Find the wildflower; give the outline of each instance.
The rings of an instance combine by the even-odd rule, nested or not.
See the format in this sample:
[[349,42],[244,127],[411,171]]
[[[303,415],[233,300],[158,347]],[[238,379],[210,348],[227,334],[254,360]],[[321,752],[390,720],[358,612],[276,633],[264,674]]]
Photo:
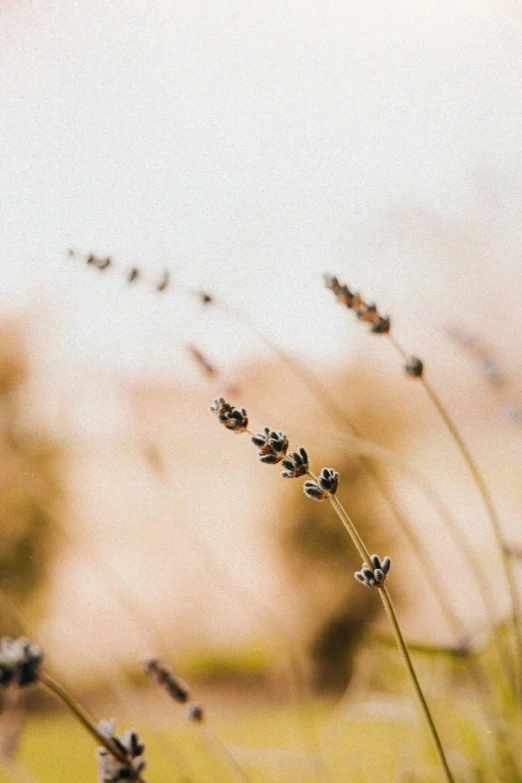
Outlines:
[[239,409],[226,402],[223,397],[217,397],[209,409],[218,416],[219,420],[226,428],[230,429],[238,434],[245,432],[248,426],[248,419],[246,411],[244,408]]
[[0,643],[0,685],[5,687],[14,682],[21,687],[34,683],[38,680],[40,666],[43,659],[43,652],[40,647],[32,643],[25,637],[20,637],[17,641],[9,637],[3,637]]
[[380,317],[375,304],[366,305],[362,302],[357,311],[357,316],[362,322],[366,322],[375,325],[378,323]]
[[322,468],[318,481],[306,481],[303,486],[303,489],[305,493],[309,498],[321,501],[330,496],[334,495],[337,489],[338,485],[339,474],[334,470],[330,468]]
[[146,765],[143,755],[146,746],[141,740],[136,729],[127,730],[121,738],[115,734],[115,720],[101,720],[97,727],[99,732],[114,745],[121,755],[121,758],[117,758],[104,747],[99,747],[96,751],[96,756],[98,761],[99,783],[118,783],[122,781],[134,781],[138,780]]
[[187,715],[187,719],[192,722],[203,722],[204,718],[204,712],[202,707],[198,704],[193,704],[190,708]]
[[404,366],[404,372],[408,375],[412,377],[421,377],[423,373],[423,363],[418,357],[412,356]]
[[333,292],[339,302],[349,308],[353,308],[354,301],[355,295],[350,291],[346,285],[341,285],[337,277],[326,274],[323,277],[325,282],[325,286]]
[[281,431],[275,431],[265,427],[263,433],[259,433],[252,437],[252,441],[259,449],[259,457],[262,462],[269,464],[276,464],[282,460],[286,455],[289,443],[285,434]]
[[144,660],[144,668],[146,673],[154,675],[158,684],[165,687],[165,689],[171,698],[181,703],[186,703],[189,698],[189,688],[163,664],[158,659],[153,657],[149,657]]
[[390,318],[388,317],[379,316],[377,320],[371,328],[371,332],[378,334],[386,334],[390,331],[391,323]]
[[286,459],[282,460],[282,466],[286,469],[280,473],[284,478],[294,478],[306,474],[309,467],[309,460],[308,455],[304,447],[300,447],[297,452],[291,452],[287,454]]
[[372,569],[366,562],[363,562],[361,570],[355,573],[354,575],[357,580],[369,587],[381,587],[389,571],[391,564],[391,559],[387,556],[381,561],[379,557],[375,554],[371,556]]
[[375,304],[367,304],[359,293],[352,293],[346,285],[340,283],[337,277],[326,274],[323,277],[327,288],[333,292],[339,302],[349,308],[354,310],[359,320],[371,324],[371,332],[378,334],[385,334],[389,332],[391,323],[389,317],[380,314]]

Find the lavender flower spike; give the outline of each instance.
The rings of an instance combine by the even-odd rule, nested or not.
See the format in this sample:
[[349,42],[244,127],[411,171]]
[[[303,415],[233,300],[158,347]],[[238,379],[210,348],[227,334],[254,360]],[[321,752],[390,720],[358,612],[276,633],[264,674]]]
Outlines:
[[382,563],[378,556],[375,554],[371,556],[371,563],[373,568],[364,562],[360,571],[356,572],[354,575],[357,580],[369,587],[381,587],[383,584],[389,571],[391,564],[391,559],[387,556],[383,558]]
[[13,682],[22,687],[32,684],[38,680],[39,672],[43,657],[43,650],[37,645],[33,644],[25,636],[15,640],[9,637],[3,637],[0,642],[0,686],[6,687]]
[[245,432],[248,426],[248,419],[246,410],[243,408],[239,409],[231,405],[222,397],[217,397],[210,407],[210,410],[217,415],[220,422],[227,428],[238,434]]
[[335,494],[338,486],[339,475],[334,469],[328,468],[323,468],[317,482],[312,480],[304,482],[303,489],[308,498],[320,501]]

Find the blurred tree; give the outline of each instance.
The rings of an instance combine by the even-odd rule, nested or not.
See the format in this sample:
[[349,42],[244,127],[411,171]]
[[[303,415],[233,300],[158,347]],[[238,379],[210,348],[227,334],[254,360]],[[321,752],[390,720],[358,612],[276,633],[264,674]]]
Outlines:
[[43,611],[50,566],[58,546],[53,538],[53,523],[61,514],[63,501],[61,476],[63,467],[61,447],[47,434],[28,426],[28,385],[30,378],[30,364],[25,341],[20,324],[5,321],[0,324],[0,634],[17,635],[24,631],[24,616],[32,620]]

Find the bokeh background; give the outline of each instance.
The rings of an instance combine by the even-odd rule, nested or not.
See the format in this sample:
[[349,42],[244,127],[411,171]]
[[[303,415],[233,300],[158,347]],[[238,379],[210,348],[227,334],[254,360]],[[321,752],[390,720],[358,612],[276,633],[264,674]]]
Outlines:
[[[350,577],[359,564],[330,510],[305,502],[300,489],[257,461],[252,445],[219,427],[207,408],[217,393],[248,409],[254,430],[266,425],[287,431],[293,447],[306,444],[317,468],[330,463],[341,472],[343,499],[377,551],[394,554],[394,580],[408,637],[426,645],[458,644],[423,580],[421,569],[361,467],[352,445],[291,368],[292,362],[321,381],[370,442],[386,447],[428,476],[449,504],[477,555],[491,563],[490,588],[503,620],[508,603],[484,509],[456,449],[415,381],[406,378],[388,340],[371,334],[323,288],[322,274],[331,272],[378,304],[407,348],[420,357],[485,473],[510,547],[522,547],[521,203],[520,108],[522,12],[516,0],[375,2],[135,0],[0,0],[0,583],[4,632],[32,631],[58,671],[101,699],[106,682],[136,684],[143,653],[159,651],[207,687],[223,681],[229,698],[239,682],[259,698],[277,695],[282,663],[280,628],[290,635],[317,693],[346,686],[354,670],[353,657],[369,627],[382,628],[377,604]],[[432,506],[396,461],[379,457],[375,465],[440,565],[438,573],[472,639],[480,638],[484,621],[477,595]]]

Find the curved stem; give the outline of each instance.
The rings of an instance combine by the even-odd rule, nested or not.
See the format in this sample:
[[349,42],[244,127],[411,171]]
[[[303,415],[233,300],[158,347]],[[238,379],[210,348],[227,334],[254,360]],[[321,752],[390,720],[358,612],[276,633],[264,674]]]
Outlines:
[[449,783],[454,783],[454,779],[448,764],[441,741],[419,682],[410,657],[407,646],[404,640],[391,598],[386,587],[382,586],[378,590],[382,602],[392,626],[397,645],[423,713],[437,756],[445,774],[446,778]]
[[[110,754],[123,764],[128,764],[128,760],[126,756],[113,742],[100,732],[96,725],[94,720],[78,701],[69,693],[53,678],[44,672],[41,672],[39,676],[39,682],[62,701],[97,742],[108,750]],[[146,783],[145,779],[139,776],[136,780],[142,783]]]
[[[357,438],[362,438],[357,427],[332,395],[327,385],[306,368],[292,358],[275,342],[268,337],[255,325],[244,311],[223,302],[214,300],[214,304],[224,313],[229,315],[242,324],[266,346],[301,384],[307,389],[318,405],[330,419],[350,432]],[[388,506],[399,529],[406,539],[419,563],[423,566],[433,560],[428,548],[424,547],[423,542],[398,506],[379,474],[369,460],[359,455],[359,461],[382,498]],[[435,577],[431,568],[426,569],[428,582],[443,615],[451,631],[459,641],[468,635],[468,631],[454,609],[440,582]]]
[[200,730],[208,745],[219,754],[223,756],[237,780],[241,783],[251,783],[251,780],[243,768],[225,745],[207,725],[200,725]]
[[[319,433],[315,430],[310,430],[312,437],[319,435],[331,442],[333,437],[349,444],[359,455],[361,461],[377,460],[387,462],[410,477],[418,486],[431,503],[443,522],[449,536],[463,559],[468,565],[476,583],[490,630],[494,637],[496,630],[496,616],[490,586],[479,558],[462,532],[453,516],[451,509],[440,495],[427,476],[406,460],[389,449],[358,437],[341,431]],[[431,551],[426,547],[425,557]],[[446,618],[449,623],[451,619],[446,612]],[[429,558],[435,564],[435,557]],[[425,564],[429,563],[426,558]]]
[[[480,470],[460,433],[438,395],[423,374],[419,379],[433,404],[457,446],[470,472],[485,506],[492,527],[502,563],[511,603],[514,634],[516,647],[516,662],[514,668],[516,687],[518,698],[522,698],[521,686],[522,642],[521,628],[522,612],[511,561],[504,542],[500,521],[497,514],[488,488]],[[409,356],[403,347],[393,335],[388,334],[389,340],[403,359]]]
[[[414,669],[388,592],[383,584],[378,590],[391,623],[398,648],[410,678],[428,728],[437,756],[445,774],[448,783],[455,783],[444,752],[438,733]],[[351,537],[354,544],[363,560],[366,560],[371,568],[371,560],[368,549],[341,503],[335,496],[329,495],[328,498],[333,506]]]

